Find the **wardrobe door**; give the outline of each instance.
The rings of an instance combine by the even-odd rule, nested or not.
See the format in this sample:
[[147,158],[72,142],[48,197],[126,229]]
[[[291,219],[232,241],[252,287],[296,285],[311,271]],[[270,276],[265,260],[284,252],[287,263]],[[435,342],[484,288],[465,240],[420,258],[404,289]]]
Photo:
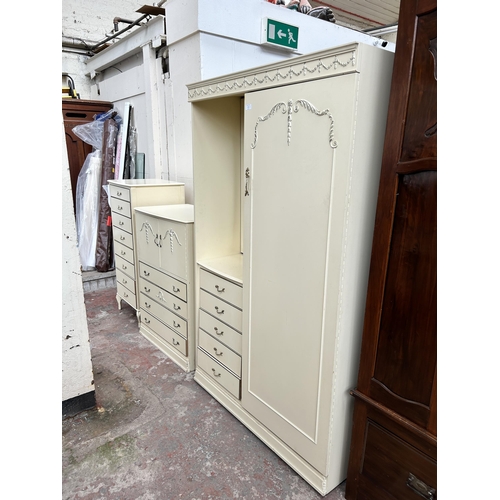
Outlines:
[[[396,105],[396,96],[393,100],[383,160],[365,319],[365,334],[359,380],[357,389],[392,411],[436,435],[435,403],[436,399],[437,280],[436,271],[437,245],[437,125],[436,121],[437,89],[437,10],[412,13],[409,36],[415,35],[412,54],[408,54],[404,62],[413,60],[408,82],[398,79],[400,110]],[[397,60],[395,71],[400,69],[402,62]]]
[[327,458],[334,364],[335,339],[346,195],[347,191],[357,75],[352,74],[252,93],[245,95],[244,138],[244,300],[242,406],[324,475],[327,470]]

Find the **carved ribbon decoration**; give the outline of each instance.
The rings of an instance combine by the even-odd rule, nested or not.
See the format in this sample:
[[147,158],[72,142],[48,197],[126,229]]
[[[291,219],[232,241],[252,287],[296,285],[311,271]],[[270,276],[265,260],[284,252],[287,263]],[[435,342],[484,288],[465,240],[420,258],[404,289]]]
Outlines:
[[298,113],[301,107],[319,117],[326,116],[330,119],[329,142],[331,148],[337,148],[337,143],[334,139],[334,121],[333,116],[327,108],[320,112],[315,106],[305,99],[300,99],[294,102],[290,99],[288,103],[282,102],[277,103],[273,106],[267,115],[258,117],[254,130],[254,140],[251,146],[252,150],[256,148],[258,137],[257,130],[259,123],[266,121],[272,117],[276,113],[281,110],[281,114],[287,114],[287,144],[290,146],[292,130],[292,117],[294,113]]

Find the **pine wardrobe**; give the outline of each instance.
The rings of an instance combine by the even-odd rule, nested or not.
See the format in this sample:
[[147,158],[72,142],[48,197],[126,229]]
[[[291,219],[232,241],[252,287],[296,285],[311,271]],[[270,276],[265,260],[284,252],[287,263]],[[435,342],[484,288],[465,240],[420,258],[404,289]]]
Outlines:
[[189,85],[188,94],[192,107],[194,180],[197,337],[195,380],[309,483],[323,496],[346,479],[353,405],[349,392],[356,384],[372,237],[394,53],[368,45],[353,43]]

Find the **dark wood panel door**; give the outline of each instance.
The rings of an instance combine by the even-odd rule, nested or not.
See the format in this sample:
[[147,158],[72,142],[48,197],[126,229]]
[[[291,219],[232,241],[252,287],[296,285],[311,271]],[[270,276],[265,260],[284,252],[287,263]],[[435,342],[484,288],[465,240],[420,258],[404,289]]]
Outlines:
[[92,152],[93,147],[86,143],[76,136],[72,130],[75,126],[93,121],[96,115],[107,112],[114,107],[112,103],[105,101],[94,101],[75,99],[62,99],[62,111],[70,173],[70,177],[73,197],[73,206],[75,211],[76,199],[76,189],[78,176],[88,154]]
[[436,499],[437,395],[437,268],[437,0],[405,0],[401,5],[385,142],[379,190],[357,387],[352,392],[355,397],[355,407],[346,492],[347,500],[407,500],[425,498]]
[[396,50],[407,54],[404,61],[395,61],[393,87],[397,94],[392,98],[384,153],[374,236],[359,380],[357,389],[402,416],[435,433],[435,383],[437,359],[436,352],[436,326],[437,166],[437,98],[437,35],[436,10],[417,12],[419,2],[407,2],[406,14],[413,3],[413,23],[401,27],[403,33],[398,39]]

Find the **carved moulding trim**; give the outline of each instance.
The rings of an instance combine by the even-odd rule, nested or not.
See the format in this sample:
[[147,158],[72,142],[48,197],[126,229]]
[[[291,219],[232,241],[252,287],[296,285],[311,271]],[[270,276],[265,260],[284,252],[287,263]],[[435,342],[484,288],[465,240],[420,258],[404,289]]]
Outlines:
[[254,142],[250,145],[253,150],[256,147],[258,138],[257,130],[259,123],[266,121],[272,117],[276,113],[280,110],[282,114],[288,114],[287,123],[287,144],[290,145],[292,128],[292,117],[293,113],[298,113],[301,107],[314,114],[319,117],[326,116],[330,119],[329,142],[331,148],[337,148],[337,143],[334,139],[334,121],[333,116],[328,108],[324,109],[323,111],[319,111],[315,106],[305,99],[298,99],[295,103],[290,99],[288,103],[280,102],[273,106],[267,115],[258,117],[254,129]]
[[254,88],[259,88],[259,86],[267,86],[282,81],[292,81],[295,79],[309,75],[315,75],[319,76],[321,72],[335,71],[338,67],[345,68],[349,66],[356,67],[356,50],[353,50],[348,53],[342,55],[347,55],[347,60],[340,60],[337,55],[327,56],[323,59],[333,58],[329,63],[325,63],[322,58],[311,61],[304,62],[301,69],[296,69],[296,66],[300,63],[292,59],[288,68],[280,68],[261,71],[249,77],[245,76],[240,83],[241,77],[234,75],[226,81],[207,85],[199,88],[188,89],[188,98],[193,99],[202,97],[215,96],[219,94]]
[[173,229],[168,229],[170,230],[167,230],[164,236],[159,235],[159,239],[161,244],[161,241],[166,239],[168,235],[170,246],[170,250],[172,254],[174,251],[174,244],[173,246],[174,240],[174,236],[179,246],[183,246],[182,245],[177,234]]

